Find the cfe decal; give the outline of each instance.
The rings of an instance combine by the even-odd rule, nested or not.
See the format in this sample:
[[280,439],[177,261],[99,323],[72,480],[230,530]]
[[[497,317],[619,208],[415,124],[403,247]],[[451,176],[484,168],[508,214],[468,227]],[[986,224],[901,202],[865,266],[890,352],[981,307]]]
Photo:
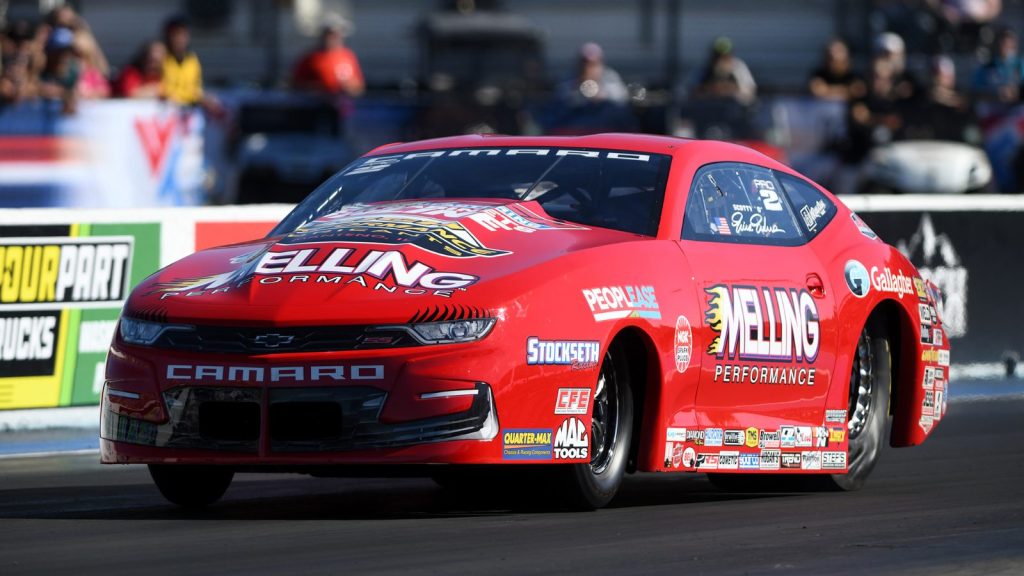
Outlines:
[[0,310],[57,310],[69,307],[86,308],[105,307],[120,304],[127,294],[132,251],[133,237],[70,238],[66,237],[0,238]]
[[455,258],[493,257],[506,255],[510,252],[485,247],[462,223],[445,221],[420,215],[395,213],[380,213],[372,212],[362,214],[342,213],[326,217],[299,228],[281,240],[282,245],[326,242],[373,243],[394,245],[399,244],[411,245],[432,253]]
[[820,330],[819,317],[815,302],[807,290],[775,287],[734,286],[719,284],[704,290],[708,296],[705,320],[715,335],[706,352],[721,361],[758,362],[779,362],[790,366],[780,366],[716,363],[714,369],[714,382],[780,385],[814,385],[816,368],[798,365],[813,363],[817,357],[820,344]]

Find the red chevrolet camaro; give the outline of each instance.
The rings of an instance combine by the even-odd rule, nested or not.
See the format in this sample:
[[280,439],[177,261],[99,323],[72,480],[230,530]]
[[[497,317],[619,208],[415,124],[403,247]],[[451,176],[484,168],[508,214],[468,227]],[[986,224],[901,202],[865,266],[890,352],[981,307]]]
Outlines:
[[752,487],[766,476],[781,482],[813,479],[820,486],[851,490],[862,486],[885,444],[908,447],[922,442],[945,413],[950,351],[939,313],[939,292],[834,196],[785,166],[746,148],[727,143],[615,134],[568,138],[466,136],[386,146],[369,153],[320,185],[263,239],[199,252],[155,273],[135,289],[126,304],[107,362],[101,425],[102,462],[148,464],[156,484],[169,501],[188,506],[205,505],[222,497],[236,471],[287,470],[314,474],[423,473],[448,486],[466,486],[485,468],[500,480],[528,470],[551,480],[565,502],[585,509],[604,505],[614,496],[626,471],[700,472],[725,488]]

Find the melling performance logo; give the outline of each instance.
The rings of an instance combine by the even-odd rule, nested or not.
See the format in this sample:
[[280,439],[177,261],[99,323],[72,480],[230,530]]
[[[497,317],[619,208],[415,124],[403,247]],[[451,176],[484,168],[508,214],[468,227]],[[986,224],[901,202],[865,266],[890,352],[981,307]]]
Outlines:
[[133,237],[59,238],[0,238],[0,310],[57,310],[69,307],[87,308],[108,307],[121,303],[127,293]]
[[486,257],[504,256],[510,252],[487,248],[460,222],[450,222],[418,215],[387,213],[373,213],[355,214],[343,213],[334,217],[328,217],[309,224],[296,230],[281,240],[281,244],[301,244],[323,242],[373,243],[386,244],[408,244],[436,254],[457,258]]
[[807,290],[775,287],[730,286],[722,284],[705,289],[708,296],[705,320],[710,328],[716,335],[706,351],[720,360],[787,363],[791,366],[780,366],[716,363],[714,377],[715,382],[781,385],[813,385],[816,368],[791,365],[814,363],[819,350],[820,340],[819,315],[814,301]]
[[357,252],[354,248],[311,248],[309,249],[265,252],[254,263],[234,271],[212,276],[158,283],[152,293],[162,293],[161,299],[176,295],[197,296],[226,292],[254,281],[261,285],[284,284],[310,284],[358,285],[363,288],[391,293],[400,292],[412,295],[424,294],[450,297],[454,290],[463,289],[477,282],[480,278],[469,274],[439,271],[419,261],[409,261],[402,252],[373,250]]

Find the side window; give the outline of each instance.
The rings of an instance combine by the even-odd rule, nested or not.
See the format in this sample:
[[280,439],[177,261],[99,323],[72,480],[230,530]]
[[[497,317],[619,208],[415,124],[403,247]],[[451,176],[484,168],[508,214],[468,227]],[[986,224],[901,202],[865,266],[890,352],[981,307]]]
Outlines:
[[832,219],[836,213],[837,209],[834,203],[816,187],[805,180],[784,173],[775,173],[778,179],[782,185],[794,210],[798,215],[805,234],[810,238],[815,237]]
[[683,238],[688,239],[735,243],[792,246],[803,244],[806,240],[802,227],[797,224],[793,211],[772,171],[761,167],[739,163],[718,163],[705,166],[698,170],[688,197],[683,227]]

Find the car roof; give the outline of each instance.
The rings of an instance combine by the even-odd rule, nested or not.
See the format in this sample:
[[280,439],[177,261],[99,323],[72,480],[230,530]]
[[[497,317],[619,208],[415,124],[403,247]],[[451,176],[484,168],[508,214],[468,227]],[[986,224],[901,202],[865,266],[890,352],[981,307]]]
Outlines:
[[583,136],[516,136],[473,134],[383,145],[366,154],[369,155],[398,154],[446,148],[517,147],[535,146],[540,147],[591,148],[664,154],[674,156],[685,156],[702,164],[712,162],[728,161],[747,162],[792,173],[790,168],[750,148],[737,144],[719,141],[701,140],[659,135],[624,133],[602,133]]

